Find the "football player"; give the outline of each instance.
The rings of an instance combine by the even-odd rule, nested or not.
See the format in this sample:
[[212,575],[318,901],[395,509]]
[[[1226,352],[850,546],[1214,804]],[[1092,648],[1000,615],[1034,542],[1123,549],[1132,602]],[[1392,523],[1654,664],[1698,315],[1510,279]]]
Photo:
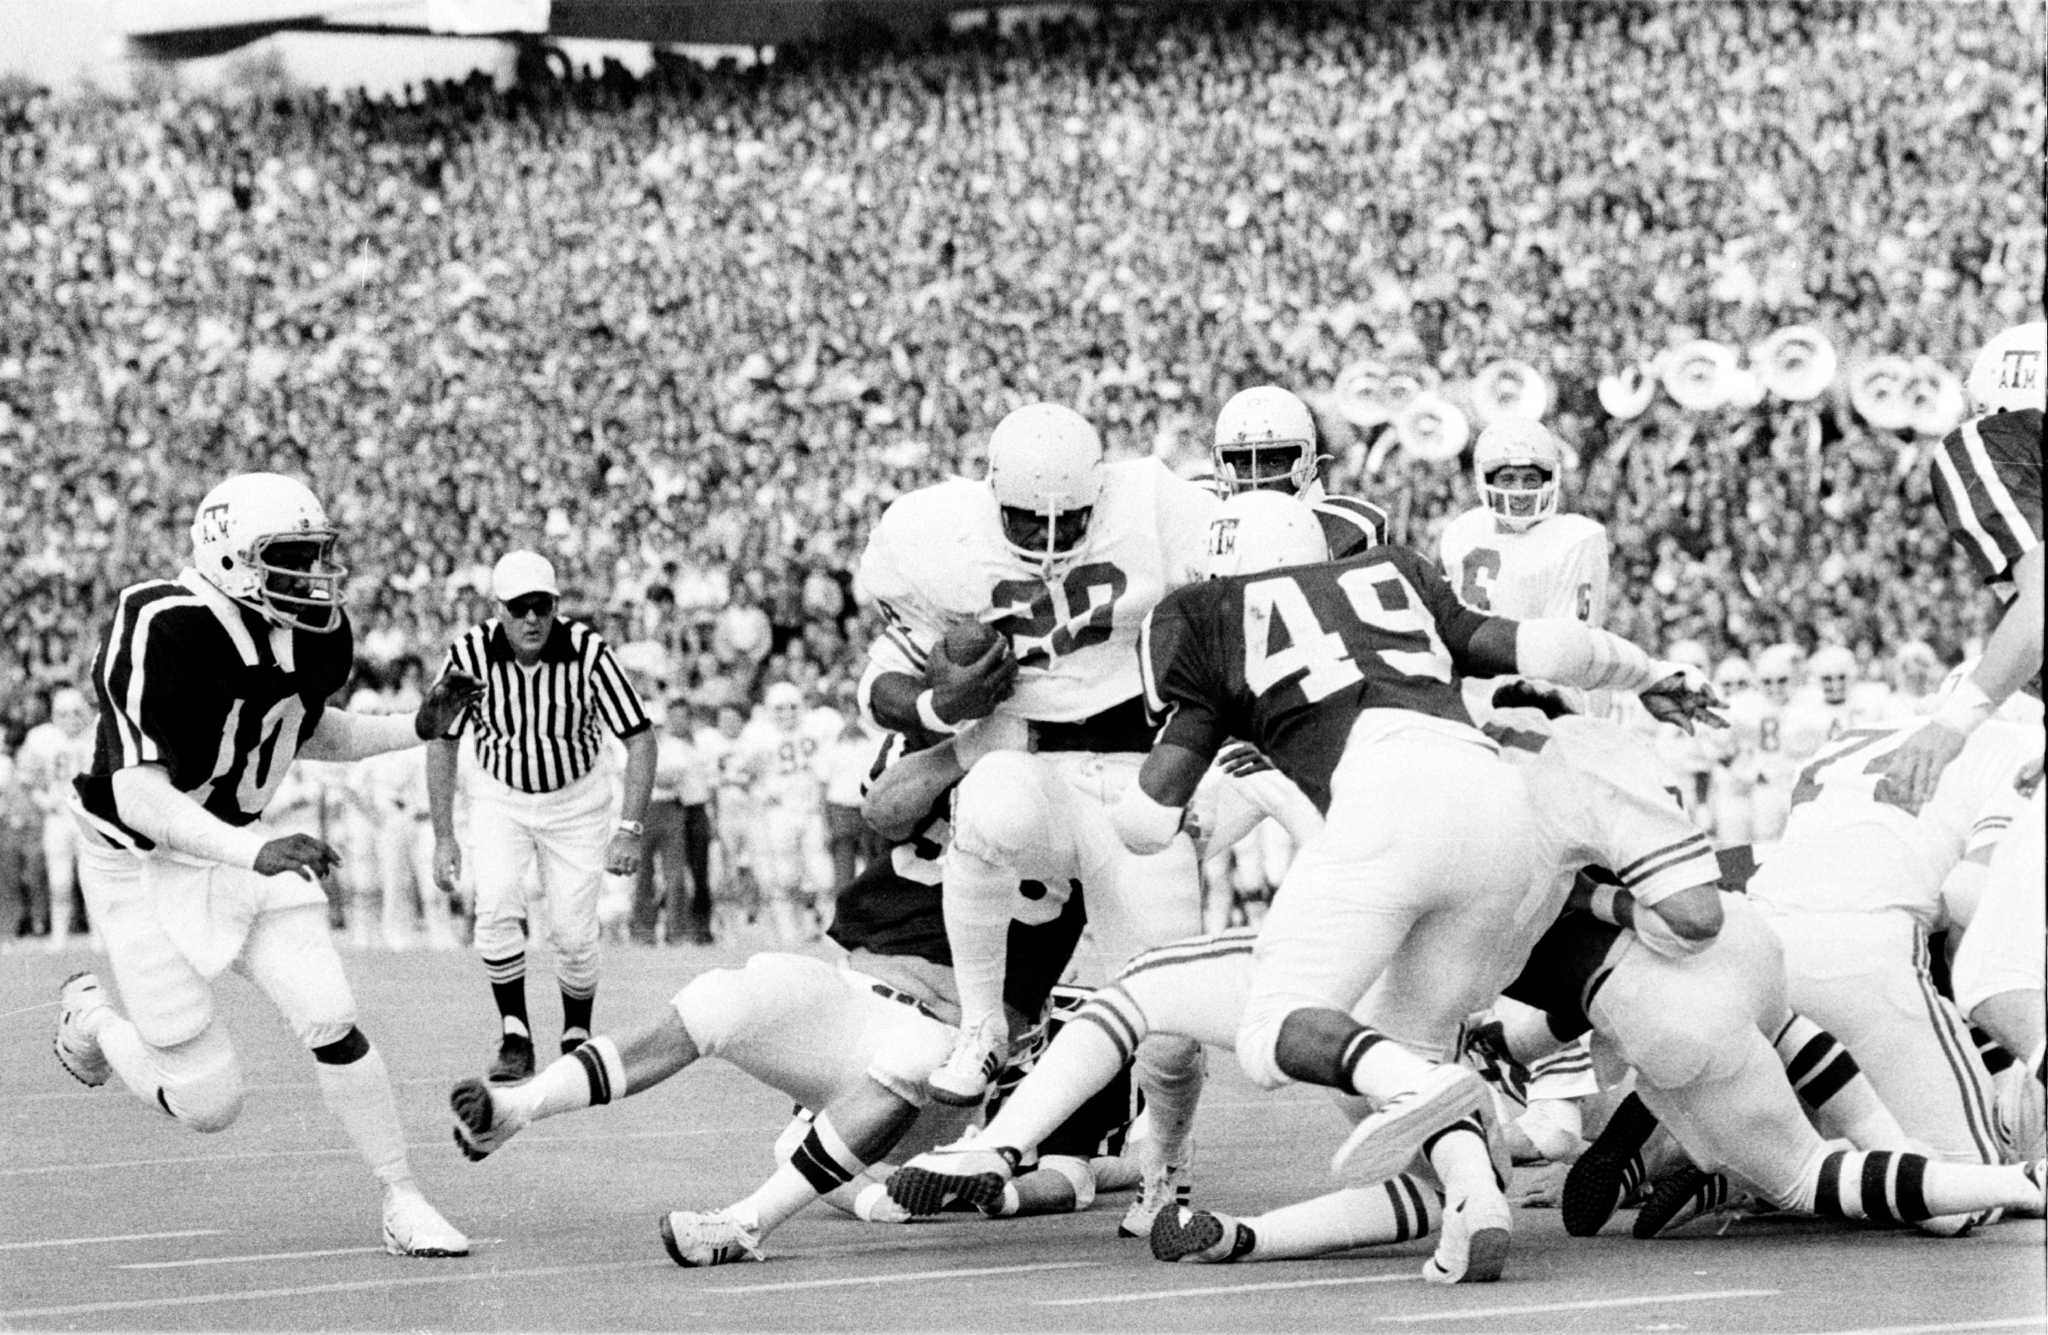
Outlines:
[[1806,657],[1796,644],[1779,643],[1767,647],[1756,656],[1754,674],[1757,691],[1728,701],[1729,730],[1723,736],[1735,792],[1748,791],[1747,829],[1738,821],[1722,826],[1724,844],[1746,842],[1759,846],[1760,857],[1782,835],[1799,769],[1827,739],[1830,720],[1820,705],[1818,693],[1806,689]]
[[426,1201],[413,1180],[386,1064],[357,1026],[354,1000],[327,927],[327,906],[317,881],[336,861],[331,847],[309,834],[279,836],[261,817],[297,757],[345,762],[419,744],[449,727],[474,700],[480,684],[458,673],[443,677],[413,716],[366,716],[326,706],[351,670],[353,635],[343,604],[344,568],[335,560],[337,533],[306,486],[278,474],[250,472],[225,480],[201,500],[192,529],[192,565],[175,578],[125,588],[92,667],[101,713],[92,769],[76,781],[73,808],[81,823],[80,880],[128,1013],[117,1012],[95,974],[76,974],[63,985],[55,1051],[64,1069],[90,1087],[117,1075],[142,1102],[201,1132],[225,1129],[239,1113],[245,1091],[234,1047],[215,1013],[213,979],[232,966],[268,997],[312,1054],[321,1095],[383,1188],[383,1243],[388,1252],[410,1256],[465,1256],[469,1242]]
[[1859,725],[1859,716],[1869,711],[1856,697],[1858,688],[1863,685],[1855,655],[1846,647],[1835,644],[1824,644],[1817,649],[1808,664],[1808,671],[1818,693],[1820,716],[1826,720],[1827,728],[1823,741],[1831,743]]
[[[946,926],[963,1013],[959,1044],[931,1080],[934,1098],[963,1105],[978,1103],[1012,1043],[1000,1004],[1010,923],[1052,921],[1076,887],[1085,887],[1092,936],[1108,966],[1197,930],[1201,901],[1192,846],[1187,839],[1165,839],[1145,858],[1128,855],[1109,822],[1109,809],[1130,784],[1152,739],[1133,650],[1141,621],[1163,594],[1200,576],[1214,495],[1149,458],[1106,464],[1097,431],[1072,409],[1035,403],[1009,413],[991,432],[986,480],[952,479],[898,498],[885,512],[861,557],[858,586],[885,611],[889,625],[873,644],[860,692],[871,715],[883,728],[955,733],[976,720],[993,719],[988,736],[1014,735],[1008,744],[979,747],[958,787],[944,883]],[[1136,1073],[1156,1134],[1146,1144],[1165,1161],[1150,1166],[1137,1210],[1169,1189],[1200,1082],[1200,1051],[1194,1044],[1161,1041],[1141,1053]],[[950,627],[978,621],[1000,632],[973,662],[957,663],[941,643]]]
[[[807,954],[756,953],[742,967],[713,969],[695,977],[651,1020],[621,1036],[600,1035],[518,1087],[466,1078],[450,1091],[457,1146],[472,1162],[486,1158],[532,1122],[645,1092],[707,1057],[722,1058],[808,1109],[778,1143],[776,1170],[746,1198],[716,1211],[670,1211],[658,1226],[669,1257],[682,1267],[764,1260],[763,1241],[772,1231],[821,1196],[848,1199],[863,1219],[902,1218],[877,1205],[885,1156],[897,1149],[910,1153],[958,1135],[973,1112],[930,1100],[926,1077],[952,1050],[961,1013],[941,910],[941,866],[949,839],[948,793],[941,788],[907,828],[895,824],[890,851],[839,891],[829,936],[849,953],[838,967]],[[1020,1031],[1037,1021],[1081,934],[1082,901],[1071,897],[1059,915],[1041,924],[1014,927],[1009,944],[1018,963],[1006,976],[1003,1001]],[[1035,1202],[1062,1193],[1072,1208],[1086,1208],[1096,1188],[1089,1164],[1050,1163],[1051,1182],[1027,1186],[1022,1195]],[[878,772],[901,754],[904,738],[896,736],[877,759]]]
[[[1991,340],[1974,361],[1966,386],[1975,415],[1944,438],[1931,475],[1936,500],[1953,540],[1963,547],[2005,608],[1976,668],[1891,756],[1887,772],[1895,787],[1917,804],[1931,799],[1942,769],[1959,755],[1969,734],[2021,689],[2040,699],[2044,608],[2041,480],[2044,394],[2048,394],[2048,324],[2037,321],[2006,330]],[[1973,997],[1968,1015],[2044,1081],[2048,1079],[2048,1020],[2043,1016],[2044,899],[2048,899],[2048,852],[2043,849],[2048,816],[2043,787],[2036,787],[2030,811],[2001,845],[1988,878],[1976,928],[1967,933],[1954,965],[1958,1001]]]
[[74,924],[82,924],[83,915],[76,902],[78,851],[78,827],[66,807],[74,779],[90,767],[93,755],[92,712],[80,691],[69,687],[57,690],[51,698],[49,719],[27,731],[16,756],[17,781],[41,816],[41,842],[47,898],[48,948],[53,952],[65,949]]
[[[1427,1138],[1450,1200],[1434,1277],[1447,1282],[1496,1279],[1505,1263],[1509,1218],[1474,1111],[1486,1096],[1476,1076],[1441,1063],[1464,1016],[1489,1002],[1519,966],[1528,942],[1500,925],[1531,923],[1528,850],[1534,837],[1527,789],[1465,712],[1460,674],[1522,674],[1585,689],[1633,689],[1657,718],[1705,717],[1712,695],[1697,670],[1656,663],[1634,645],[1570,618],[1509,621],[1462,604],[1439,571],[1412,549],[1380,546],[1349,562],[1297,565],[1321,557],[1321,529],[1299,501],[1261,491],[1231,498],[1214,527],[1212,579],[1169,594],[1146,622],[1140,650],[1148,700],[1164,724],[1138,778],[1116,807],[1117,831],[1135,852],[1162,848],[1176,833],[1201,776],[1228,737],[1249,741],[1333,820],[1298,852],[1258,939],[1256,978],[1237,1041],[1240,1064],[1263,1087],[1301,1080],[1368,1096],[1387,1109],[1369,1134],[1402,1162]],[[1444,810],[1485,809],[1486,828],[1455,841],[1433,837]],[[1367,1025],[1349,1013],[1370,992]]]
[[1790,1001],[1849,1045],[1909,1134],[1939,1157],[1965,1162],[1996,1162],[2000,1154],[1990,1126],[1990,1082],[1961,1017],[1933,985],[1928,937],[1963,924],[1951,921],[1942,895],[1947,878],[1963,861],[1975,826],[1985,811],[2009,798],[2016,773],[2043,753],[2040,729],[1993,720],[1974,732],[1958,761],[1946,769],[1930,803],[1908,805],[1885,776],[1885,763],[1913,729],[1856,731],[1820,753],[1801,773],[1783,840],[1747,885],[1782,942]]
[[1242,390],[1226,402],[1214,426],[1212,461],[1217,480],[1224,496],[1251,490],[1274,490],[1298,497],[1316,513],[1332,560],[1350,557],[1388,538],[1388,518],[1384,508],[1358,498],[1327,495],[1319,472],[1324,461],[1312,412],[1299,397],[1281,387],[1268,385]]
[[[1439,538],[1439,563],[1464,603],[1480,611],[1517,619],[1572,618],[1596,628],[1604,623],[1609,587],[1609,542],[1604,526],[1587,515],[1560,513],[1564,456],[1562,443],[1546,426],[1532,418],[1507,415],[1484,427],[1474,445],[1474,478],[1482,504],[1452,519]],[[1480,718],[1489,708],[1494,682],[1474,681],[1466,689],[1467,706]]]
[[752,827],[745,842],[754,855],[754,872],[779,942],[788,949],[816,936],[813,922],[831,908],[822,892],[831,877],[824,836],[824,755],[838,729],[835,715],[829,720],[807,713],[800,688],[785,680],[772,683],[764,694],[765,718],[750,723],[739,739],[740,766],[751,778]]

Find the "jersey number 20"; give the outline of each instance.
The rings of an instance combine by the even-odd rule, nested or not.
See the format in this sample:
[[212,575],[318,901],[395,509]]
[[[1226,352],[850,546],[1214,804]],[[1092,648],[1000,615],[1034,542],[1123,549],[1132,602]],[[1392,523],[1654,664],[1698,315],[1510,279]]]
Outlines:
[[[1324,628],[1302,587],[1290,576],[1253,581],[1244,590],[1245,679],[1251,692],[1262,695],[1292,677],[1311,704],[1364,679],[1343,633]],[[1381,662],[1398,674],[1448,683],[1452,678],[1452,662],[1433,621],[1406,580],[1396,570],[1365,568],[1347,571],[1336,580],[1356,621],[1413,648],[1373,648]],[[1271,649],[1271,623],[1278,621],[1289,644],[1283,649]]]
[[1116,603],[1129,586],[1126,574],[1113,564],[1098,562],[1075,566],[1057,582],[1007,579],[996,584],[991,593],[991,605],[1002,612],[990,623],[1010,637],[1019,666],[1046,666],[1077,650],[1110,639]]

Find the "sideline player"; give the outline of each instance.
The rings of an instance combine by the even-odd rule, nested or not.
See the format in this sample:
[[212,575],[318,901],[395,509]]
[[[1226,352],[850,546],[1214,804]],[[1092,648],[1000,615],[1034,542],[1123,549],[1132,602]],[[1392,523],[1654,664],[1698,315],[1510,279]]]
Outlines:
[[[1133,650],[1141,620],[1167,591],[1199,577],[1214,495],[1149,458],[1106,464],[1099,435],[1079,414],[1056,404],[1032,404],[1008,414],[990,434],[987,480],[952,479],[901,497],[885,512],[862,557],[858,584],[889,618],[861,685],[870,714],[884,728],[957,733],[967,722],[992,717],[996,737],[1006,728],[1026,741],[975,756],[958,788],[944,882],[945,920],[963,1012],[960,1042],[931,1080],[934,1098],[963,1105],[978,1102],[1011,1047],[1000,1003],[1010,923],[1050,921],[1082,886],[1095,944],[1110,969],[1143,948],[1186,936],[1199,925],[1200,895],[1193,850],[1187,839],[1167,839],[1148,857],[1128,855],[1111,826],[1108,810],[1133,779],[1152,738]],[[1201,1053],[1193,1043],[1161,1041],[1141,1052],[1135,1074],[1157,1134],[1145,1143],[1166,1162],[1148,1165],[1138,1209],[1170,1187],[1201,1083]],[[973,662],[954,663],[946,633],[974,621],[1000,632]],[[1019,890],[1026,883],[1043,890],[1035,900]]]
[[142,582],[124,589],[92,670],[102,712],[93,766],[75,785],[82,884],[128,1014],[116,1012],[94,974],[77,974],[63,986],[55,1053],[67,1071],[91,1087],[116,1074],[142,1102],[201,1132],[224,1129],[239,1113],[245,1091],[235,1051],[214,1013],[213,979],[231,966],[266,994],[313,1056],[320,1094],[384,1189],[383,1240],[387,1252],[414,1256],[465,1256],[468,1240],[437,1213],[415,1186],[385,1061],[356,1025],[355,1002],[327,927],[327,906],[317,881],[336,861],[331,847],[307,834],[278,837],[260,818],[296,758],[350,761],[417,744],[453,723],[475,698],[479,683],[459,673],[444,675],[412,717],[372,717],[326,707],[351,670],[353,634],[341,601],[346,570],[333,559],[337,534],[309,489],[281,474],[251,473],[224,480],[200,502],[192,529],[192,564],[175,579]]
[[57,690],[51,698],[49,720],[28,730],[16,756],[17,782],[41,815],[41,838],[48,933],[47,946],[52,953],[65,948],[74,924],[83,924],[84,912],[75,901],[80,830],[66,807],[74,778],[90,768],[94,750],[92,712],[80,691],[68,687]]
[[747,838],[761,895],[780,944],[786,949],[816,938],[832,905],[823,892],[831,875],[824,830],[824,752],[841,727],[836,712],[807,713],[801,690],[791,682],[777,680],[764,691],[765,716],[749,724],[739,739],[740,766],[751,778],[752,826]]
[[[1298,566],[1321,555],[1320,531],[1300,503],[1264,492],[1232,497],[1216,526],[1211,580],[1170,593],[1147,621],[1140,652],[1151,709],[1166,720],[1138,778],[1116,809],[1117,831],[1136,852],[1160,847],[1178,830],[1199,779],[1228,737],[1251,741],[1321,809],[1339,813],[1297,857],[1257,940],[1257,976],[1236,1047],[1246,1074],[1266,1088],[1301,1080],[1368,1096],[1385,1108],[1367,1132],[1384,1155],[1404,1163],[1426,1138],[1450,1198],[1433,1277],[1445,1283],[1497,1278],[1505,1262],[1509,1217],[1475,1112],[1486,1094],[1475,1076],[1422,1055],[1446,1056],[1462,1018],[1497,995],[1535,938],[1500,926],[1527,923],[1533,911],[1526,853],[1533,835],[1527,789],[1470,720],[1459,692],[1460,672],[1525,675],[1581,688],[1638,690],[1656,718],[1701,717],[1712,698],[1697,670],[1656,663],[1629,642],[1566,618],[1509,621],[1461,604],[1440,572],[1411,548],[1378,547],[1349,562]],[[1445,810],[1487,810],[1486,827],[1455,842],[1432,836]],[[1369,1026],[1348,1013],[1370,992]]]
[[[1926,801],[1972,731],[2018,690],[2041,694],[2044,604],[2041,482],[2044,394],[2048,394],[2048,324],[2038,321],[2008,329],[1987,343],[1973,365],[1966,385],[1977,415],[1944,438],[1931,476],[1935,497],[1953,540],[1964,548],[1994,593],[2006,606],[1977,666],[1891,758],[1887,777],[1914,802]],[[2048,785],[2042,785],[1995,854],[1975,923],[1956,954],[1954,978],[1958,1002],[2038,1079],[2048,1082],[2048,1030],[2043,993],[2044,879],[2048,879]]]
[[1331,559],[1345,559],[1387,539],[1389,528],[1384,508],[1356,497],[1328,495],[1320,476],[1321,464],[1329,457],[1322,453],[1313,415],[1301,398],[1278,386],[1251,387],[1232,396],[1219,413],[1213,431],[1212,462],[1223,496],[1255,490],[1272,490],[1298,498],[1317,514]]

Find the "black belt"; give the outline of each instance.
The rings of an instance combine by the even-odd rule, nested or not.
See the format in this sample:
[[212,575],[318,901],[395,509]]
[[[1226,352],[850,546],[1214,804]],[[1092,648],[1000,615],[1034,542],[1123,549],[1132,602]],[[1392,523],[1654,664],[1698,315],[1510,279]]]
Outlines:
[[936,1022],[945,1023],[925,1002],[909,994],[893,988],[879,981],[870,980],[871,988],[875,994],[884,998],[913,1008]]
[[1143,697],[1134,697],[1083,719],[1070,722],[1031,722],[1030,729],[1032,749],[1039,752],[1146,753],[1151,749],[1156,731],[1147,715]]

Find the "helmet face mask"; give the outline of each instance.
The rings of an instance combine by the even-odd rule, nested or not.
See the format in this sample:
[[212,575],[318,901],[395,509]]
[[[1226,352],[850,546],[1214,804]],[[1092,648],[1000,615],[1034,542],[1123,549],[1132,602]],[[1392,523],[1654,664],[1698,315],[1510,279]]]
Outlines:
[[1808,670],[1819,686],[1824,701],[1831,705],[1846,704],[1851,686],[1857,674],[1857,666],[1853,654],[1846,649],[1835,646],[1829,646],[1818,651],[1809,662]]
[[1500,527],[1510,532],[1526,531],[1557,513],[1561,496],[1562,446],[1548,429],[1532,418],[1503,417],[1485,427],[1474,447],[1474,470],[1477,489]]
[[1005,540],[1013,549],[1028,559],[1050,565],[1072,554],[1085,542],[1093,507],[1065,510],[1054,509],[1041,513],[1020,507],[1002,506],[1000,512]]
[[1228,495],[1253,490],[1272,490],[1298,496],[1316,477],[1318,458],[1312,441],[1273,441],[1227,448],[1218,447],[1215,452],[1215,469]]
[[201,503],[192,528],[194,566],[203,578],[234,600],[255,610],[276,626],[316,633],[331,633],[343,623],[343,588],[348,571],[333,556],[338,537],[312,493],[296,480],[276,474],[254,473],[232,477],[215,488]]

